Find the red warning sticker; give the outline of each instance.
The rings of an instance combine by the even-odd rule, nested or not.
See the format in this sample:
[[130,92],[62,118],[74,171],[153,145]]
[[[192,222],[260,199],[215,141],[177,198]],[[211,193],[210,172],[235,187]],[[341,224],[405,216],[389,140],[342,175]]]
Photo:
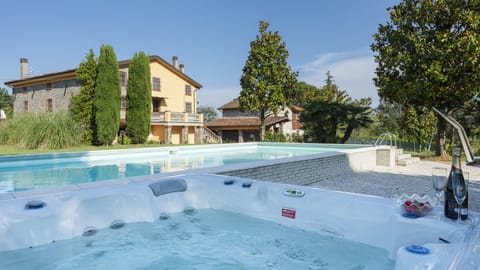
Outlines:
[[293,219],[295,219],[296,214],[296,210],[287,208],[282,208],[282,216],[285,217]]

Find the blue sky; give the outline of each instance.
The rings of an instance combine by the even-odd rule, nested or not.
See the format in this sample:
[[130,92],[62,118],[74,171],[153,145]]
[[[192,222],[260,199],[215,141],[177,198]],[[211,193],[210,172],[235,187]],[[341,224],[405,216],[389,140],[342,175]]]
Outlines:
[[257,36],[259,20],[270,21],[270,29],[279,32],[286,44],[290,54],[288,61],[293,70],[299,71],[299,80],[318,86],[324,85],[326,71],[330,70],[337,84],[355,98],[372,97],[374,105],[378,104],[377,92],[372,81],[375,68],[372,52],[369,47],[379,24],[384,24],[389,20],[386,8],[395,5],[399,0],[299,0],[295,1],[277,0],[243,0],[231,1],[225,0],[139,1],[87,0],[80,1],[26,0],[3,2],[0,30],[0,87],[4,87],[3,82],[19,78],[19,58],[28,58],[32,76],[74,68],[81,62],[91,47],[97,55],[100,44],[109,44],[113,46],[119,60],[129,59],[138,50],[153,55],[158,55],[170,62],[173,55],[179,56],[179,63],[185,64],[185,72],[204,86],[198,93],[199,104],[218,107],[240,94],[239,80],[249,51],[249,43]]

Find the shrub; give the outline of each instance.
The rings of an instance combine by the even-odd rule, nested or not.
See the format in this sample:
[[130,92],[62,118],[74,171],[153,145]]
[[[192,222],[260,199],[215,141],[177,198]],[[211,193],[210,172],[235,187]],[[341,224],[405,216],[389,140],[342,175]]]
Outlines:
[[19,115],[7,120],[6,124],[0,131],[0,143],[15,145],[32,149],[59,149],[79,145],[82,141],[82,132],[84,127],[81,124],[74,120],[70,113],[66,111],[59,112],[39,113],[30,113]]
[[264,141],[267,142],[286,142],[286,136],[281,133],[266,132]]

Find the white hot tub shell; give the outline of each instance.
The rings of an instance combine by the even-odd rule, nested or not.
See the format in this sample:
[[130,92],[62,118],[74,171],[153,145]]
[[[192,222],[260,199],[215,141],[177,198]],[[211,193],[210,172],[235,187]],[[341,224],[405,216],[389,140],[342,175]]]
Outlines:
[[[187,207],[221,209],[306,230],[359,242],[388,250],[390,258],[396,260],[395,269],[479,269],[477,268],[455,268],[460,265],[475,264],[465,254],[471,245],[471,235],[478,230],[476,214],[472,212],[469,224],[458,224],[452,221],[430,217],[414,219],[402,217],[399,205],[392,200],[385,198],[261,181],[243,178],[205,174],[199,175],[183,175],[165,178],[155,175],[137,177],[132,181],[126,181],[122,184],[83,188],[79,190],[24,196],[0,201],[0,251],[13,250],[47,244],[59,240],[68,239],[82,235],[86,230],[106,228],[116,221],[131,222],[154,222],[161,214],[181,212]],[[410,245],[419,245],[429,249],[431,253],[424,255],[409,252],[404,248]],[[174,186],[157,186],[166,193],[156,197],[149,185],[153,183],[163,183],[170,181]],[[25,205],[32,200],[44,202],[45,206],[39,209],[25,209]],[[175,187],[175,180],[186,185],[184,191]],[[290,190],[290,196],[286,195],[286,190]]]

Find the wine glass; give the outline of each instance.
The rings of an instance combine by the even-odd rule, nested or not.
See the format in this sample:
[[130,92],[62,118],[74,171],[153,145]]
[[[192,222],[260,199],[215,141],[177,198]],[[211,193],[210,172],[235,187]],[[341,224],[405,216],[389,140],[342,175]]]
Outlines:
[[433,187],[436,191],[437,204],[440,204],[442,193],[445,189],[447,180],[447,168],[435,167],[433,168],[432,169],[432,175]]
[[458,205],[457,211],[458,213],[458,217],[457,222],[460,222],[461,218],[461,206],[466,198],[467,195],[468,179],[463,179],[463,177],[461,173],[454,172],[455,175],[452,179],[454,197]]

